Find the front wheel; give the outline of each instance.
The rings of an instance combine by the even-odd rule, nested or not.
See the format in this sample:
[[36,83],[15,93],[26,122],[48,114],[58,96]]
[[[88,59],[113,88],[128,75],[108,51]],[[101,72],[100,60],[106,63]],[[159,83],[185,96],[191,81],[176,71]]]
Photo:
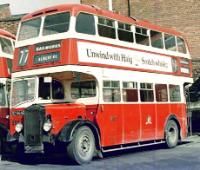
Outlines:
[[165,131],[165,136],[166,144],[168,148],[172,148],[176,146],[178,142],[179,132],[177,124],[174,120],[169,120],[167,123]]
[[0,154],[2,154],[2,150],[3,148],[2,144],[3,142],[1,138],[0,139]]
[[92,160],[95,150],[95,141],[93,133],[90,128],[86,126],[81,126],[83,127],[78,128],[74,134],[73,136],[73,140],[68,144],[67,149],[67,153],[70,158],[76,163],[81,164],[88,163]]
[[4,154],[6,151],[5,137],[0,137],[0,154]]

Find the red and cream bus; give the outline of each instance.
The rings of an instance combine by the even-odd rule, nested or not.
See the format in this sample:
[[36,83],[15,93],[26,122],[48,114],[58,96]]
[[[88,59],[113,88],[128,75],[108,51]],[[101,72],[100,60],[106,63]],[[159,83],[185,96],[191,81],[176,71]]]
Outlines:
[[137,20],[91,6],[70,4],[49,7],[24,16],[20,24],[16,42],[13,71],[13,75],[10,123],[10,138],[23,147],[25,153],[45,153],[46,144],[59,145],[64,144],[68,157],[80,164],[89,162],[95,154],[99,154],[111,151],[162,143],[166,143],[168,147],[175,147],[179,141],[187,136],[186,104],[184,94],[184,84],[192,82],[192,72],[190,56],[184,37],[179,32],[154,25],[146,21]]
[[10,84],[11,72],[13,55],[14,44],[15,36],[8,32],[0,29],[0,154],[2,151],[4,146],[7,133],[9,125],[9,101],[8,103],[10,88]]

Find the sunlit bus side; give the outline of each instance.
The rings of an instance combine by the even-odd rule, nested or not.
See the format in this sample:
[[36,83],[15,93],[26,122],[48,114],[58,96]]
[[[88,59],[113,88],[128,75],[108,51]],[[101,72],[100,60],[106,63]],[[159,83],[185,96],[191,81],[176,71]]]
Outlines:
[[175,147],[177,143],[187,136],[187,128],[186,105],[184,93],[184,86],[192,82],[192,72],[191,59],[187,44],[183,35],[176,31],[154,25],[146,21],[137,20],[94,7],[83,5],[59,5],[37,11],[23,17],[18,32],[14,57],[10,125],[9,141],[14,141],[26,154],[46,152],[48,144],[56,147],[62,143],[69,158],[80,164],[90,162],[95,155],[100,155],[106,152],[155,144],[165,143],[170,148]]
[[8,32],[0,29],[0,155],[4,150],[6,142],[6,136],[8,131],[9,125],[9,105],[10,89],[11,79],[12,63],[14,47],[15,36]]

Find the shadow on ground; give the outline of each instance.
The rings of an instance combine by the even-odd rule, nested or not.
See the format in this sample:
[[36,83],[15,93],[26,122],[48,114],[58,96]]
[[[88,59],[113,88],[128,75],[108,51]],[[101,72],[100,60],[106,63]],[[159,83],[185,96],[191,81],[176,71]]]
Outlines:
[[[4,161],[19,162],[17,163],[28,165],[49,164],[56,165],[75,165],[73,162],[68,159],[65,153],[54,153],[50,154],[37,154],[25,155],[22,159],[16,158],[18,157],[14,154],[6,154],[2,155],[1,160]],[[142,147],[138,148],[131,149],[119,151],[115,151],[107,153],[104,154],[104,158],[102,159],[113,159],[117,157],[120,157],[125,155],[134,154],[142,152],[148,152],[156,150],[163,150],[167,149],[165,145],[166,144],[158,144],[160,145],[155,145]],[[189,140],[181,143],[178,145],[186,145],[194,142]],[[99,158],[94,158],[93,162],[94,161],[101,161],[101,159]]]

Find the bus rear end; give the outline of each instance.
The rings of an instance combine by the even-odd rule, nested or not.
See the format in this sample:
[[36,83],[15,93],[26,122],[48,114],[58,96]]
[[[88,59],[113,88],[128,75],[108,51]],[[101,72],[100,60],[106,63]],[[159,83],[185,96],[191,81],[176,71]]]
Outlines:
[[9,125],[9,104],[10,90],[11,80],[12,62],[14,46],[14,42],[15,38],[14,35],[13,35],[6,31],[2,30],[0,30],[0,153],[3,151],[5,143],[6,137],[8,131]]

